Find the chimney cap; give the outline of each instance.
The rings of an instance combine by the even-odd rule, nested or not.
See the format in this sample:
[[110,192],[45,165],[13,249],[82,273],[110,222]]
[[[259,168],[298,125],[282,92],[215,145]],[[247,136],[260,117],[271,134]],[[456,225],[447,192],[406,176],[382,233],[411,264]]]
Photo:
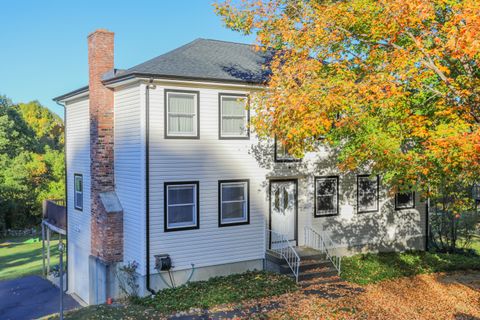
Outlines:
[[112,35],[115,33],[106,29],[98,29],[94,31],[89,34],[88,37],[89,37],[95,34],[99,33],[112,34]]

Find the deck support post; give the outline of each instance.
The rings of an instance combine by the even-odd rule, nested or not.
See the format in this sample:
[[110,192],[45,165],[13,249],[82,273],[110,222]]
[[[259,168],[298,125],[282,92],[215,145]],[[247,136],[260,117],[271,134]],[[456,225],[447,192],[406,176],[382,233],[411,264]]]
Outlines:
[[50,240],[51,232],[49,228],[47,228],[47,276],[50,272]]
[[41,227],[42,229],[42,261],[43,265],[42,269],[42,273],[44,277],[46,276],[45,261],[45,226],[42,221]]

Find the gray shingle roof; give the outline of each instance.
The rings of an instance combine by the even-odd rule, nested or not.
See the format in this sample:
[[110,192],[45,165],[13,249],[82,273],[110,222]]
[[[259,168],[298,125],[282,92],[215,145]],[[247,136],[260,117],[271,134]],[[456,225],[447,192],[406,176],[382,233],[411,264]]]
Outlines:
[[[104,83],[113,83],[128,78],[140,76],[145,77],[154,77],[191,80],[199,80],[242,83],[261,84],[268,80],[269,72],[268,65],[273,55],[273,51],[256,51],[252,45],[223,41],[199,38],[185,45],[152,59],[126,70],[115,70],[104,75]],[[53,99],[58,101],[78,93],[79,89]],[[89,87],[80,90],[84,93]]]
[[267,67],[272,56],[272,52],[264,52],[256,51],[252,45],[207,39],[197,39],[185,45],[138,65],[119,73],[112,77],[106,80],[107,83],[133,75],[172,77],[174,78],[201,79],[253,83],[264,83],[268,78],[269,73]]

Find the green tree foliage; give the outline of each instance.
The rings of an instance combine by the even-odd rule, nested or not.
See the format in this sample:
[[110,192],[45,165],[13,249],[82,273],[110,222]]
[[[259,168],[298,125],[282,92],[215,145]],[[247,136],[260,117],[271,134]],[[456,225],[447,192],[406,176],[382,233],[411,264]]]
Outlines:
[[63,147],[64,139],[63,135],[64,129],[62,119],[36,101],[16,105],[4,96],[0,96],[0,165],[1,169],[0,174],[0,230],[7,228],[21,228],[35,225],[40,221],[42,200],[49,198],[64,198],[64,156]]

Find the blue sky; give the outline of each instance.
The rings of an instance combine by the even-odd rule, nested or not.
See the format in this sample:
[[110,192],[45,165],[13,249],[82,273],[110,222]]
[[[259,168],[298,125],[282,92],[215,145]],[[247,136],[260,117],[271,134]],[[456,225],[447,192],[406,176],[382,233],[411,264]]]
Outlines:
[[254,41],[254,37],[246,37],[224,28],[220,19],[214,14],[212,4],[215,0],[166,0],[106,1],[102,0],[50,1],[23,0],[3,2],[1,7],[2,23],[0,30],[0,93],[8,96],[15,102],[24,102],[36,100],[63,116],[63,109],[54,103],[51,98],[86,85],[88,81],[87,50],[87,35],[92,31],[99,28],[105,28],[115,32],[115,68],[128,68],[200,37],[231,41],[250,43]]

